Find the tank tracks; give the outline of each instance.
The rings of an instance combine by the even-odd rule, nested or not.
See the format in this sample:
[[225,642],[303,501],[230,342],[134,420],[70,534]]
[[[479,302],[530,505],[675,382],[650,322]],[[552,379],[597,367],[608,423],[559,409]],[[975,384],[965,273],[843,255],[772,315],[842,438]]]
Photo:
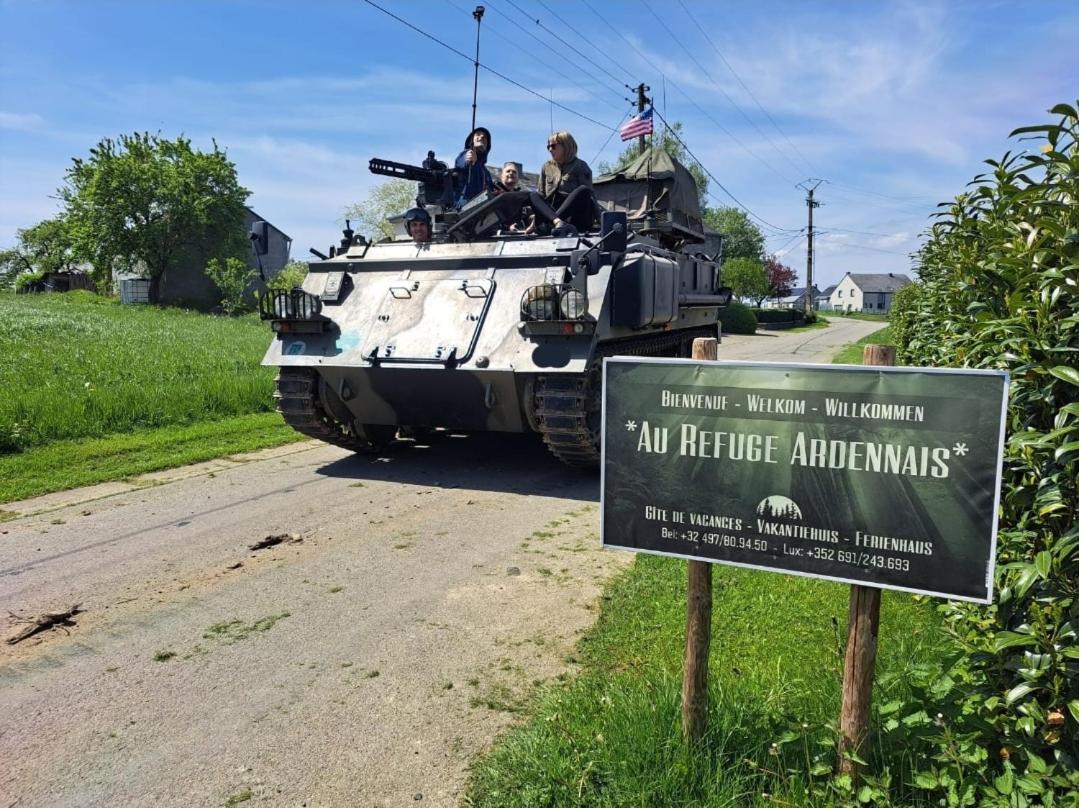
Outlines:
[[281,367],[275,380],[274,402],[276,410],[291,428],[309,437],[355,452],[365,452],[381,448],[383,442],[374,442],[358,434],[352,423],[345,424],[331,416],[319,398],[319,381],[316,372],[307,368],[289,368]]
[[716,336],[715,326],[669,333],[645,339],[635,338],[610,342],[602,345],[584,373],[541,376],[536,380],[533,394],[534,420],[549,450],[560,460],[568,465],[583,468],[597,468],[600,460],[602,359],[609,356],[689,356],[693,338]]

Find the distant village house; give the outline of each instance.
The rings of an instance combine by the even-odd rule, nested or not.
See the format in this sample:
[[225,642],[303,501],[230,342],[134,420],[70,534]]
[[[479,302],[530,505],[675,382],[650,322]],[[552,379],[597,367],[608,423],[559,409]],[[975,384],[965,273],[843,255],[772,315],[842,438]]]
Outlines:
[[848,272],[832,291],[828,299],[828,306],[831,310],[847,312],[890,313],[895,292],[913,282],[904,274],[889,273],[885,274],[857,274]]

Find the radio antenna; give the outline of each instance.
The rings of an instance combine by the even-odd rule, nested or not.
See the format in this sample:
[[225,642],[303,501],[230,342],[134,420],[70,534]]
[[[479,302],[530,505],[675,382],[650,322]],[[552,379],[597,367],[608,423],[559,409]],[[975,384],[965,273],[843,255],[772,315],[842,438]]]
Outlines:
[[485,11],[484,6],[478,5],[473,12],[473,16],[477,23],[476,52],[474,63],[474,87],[472,107],[472,130],[475,131],[476,121],[476,117],[478,81],[480,38],[481,21]]

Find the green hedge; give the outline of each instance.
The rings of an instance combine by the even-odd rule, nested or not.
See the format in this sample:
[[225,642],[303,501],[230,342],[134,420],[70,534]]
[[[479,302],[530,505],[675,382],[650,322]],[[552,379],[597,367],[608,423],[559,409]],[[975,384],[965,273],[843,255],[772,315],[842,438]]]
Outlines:
[[942,607],[956,653],[950,666],[926,674],[923,698],[884,720],[909,724],[911,754],[925,757],[917,782],[945,805],[1072,805],[1079,787],[1079,526],[1079,334],[1079,117],[1074,107],[1062,103],[1051,111],[1061,122],[1018,129],[1023,151],[989,163],[991,171],[976,178],[934,225],[919,258],[919,282],[896,293],[892,319],[900,364],[1008,369],[1011,376],[995,577],[996,602],[991,607],[950,603]]
[[758,308],[754,308],[752,311],[758,323],[775,323],[796,322],[805,318],[804,311],[787,308],[768,309]]
[[744,304],[734,301],[726,307],[719,310],[719,319],[722,326],[722,333],[733,334],[752,334],[756,331],[758,322],[752,310]]

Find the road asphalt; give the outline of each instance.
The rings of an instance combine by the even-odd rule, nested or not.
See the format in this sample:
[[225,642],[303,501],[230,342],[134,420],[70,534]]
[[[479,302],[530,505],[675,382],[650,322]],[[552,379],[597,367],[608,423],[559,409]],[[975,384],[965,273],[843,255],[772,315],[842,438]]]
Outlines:
[[[0,808],[43,806],[257,805],[342,806],[458,805],[471,763],[516,719],[535,686],[574,673],[574,643],[595,619],[603,584],[633,559],[630,554],[603,550],[598,543],[598,477],[563,468],[533,436],[490,434],[442,437],[429,445],[407,444],[382,457],[356,456],[314,441],[3,505],[15,518],[0,524],[0,610],[11,616],[6,637],[15,636],[32,617],[80,605],[73,624],[0,648]],[[837,319],[828,329],[724,338],[720,358],[826,363],[839,348],[881,327],[879,323]]]

